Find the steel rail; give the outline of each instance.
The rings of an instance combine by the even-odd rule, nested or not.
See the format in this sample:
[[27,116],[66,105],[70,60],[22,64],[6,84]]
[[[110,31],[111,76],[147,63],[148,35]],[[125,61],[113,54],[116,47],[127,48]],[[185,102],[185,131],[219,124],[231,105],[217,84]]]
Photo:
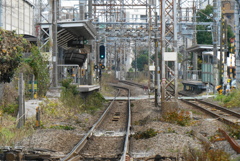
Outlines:
[[204,108],[198,105],[193,103],[186,100],[181,100],[184,102],[192,106],[194,106],[206,113],[211,115],[212,117],[217,118],[218,118],[218,120],[225,123],[226,124],[230,125],[239,126],[239,125],[234,122],[231,121],[222,117],[219,115]]
[[130,95],[130,90],[131,89],[127,88],[113,84],[108,84],[114,87],[119,88],[127,89],[128,91],[128,120],[127,129],[125,137],[124,145],[123,149],[123,153],[121,157],[120,161],[124,161],[127,159],[125,159],[127,155],[129,148],[129,139],[130,135],[131,119],[131,108],[130,99],[131,93]]
[[126,160],[126,156],[128,152],[129,148],[129,138],[130,134],[131,120],[131,112],[130,97],[130,91],[128,88],[128,118],[127,131],[125,137],[124,147],[123,154],[120,160],[120,161],[124,161]]
[[133,85],[137,86],[141,88],[147,87],[148,86],[144,85],[132,82],[129,81],[119,80],[120,83],[128,84],[129,85]]
[[111,107],[112,107],[113,104],[120,92],[120,90],[118,90],[118,91],[111,103],[105,111],[98,120],[91,128],[88,132],[80,141],[72,150],[72,151],[65,156],[65,157],[60,159],[61,161],[78,160],[76,156],[84,146],[86,143],[88,138],[92,136],[93,131],[102,121]]
[[231,146],[237,153],[238,154],[240,154],[240,147],[236,141],[227,134],[224,130],[220,129],[219,130],[223,135],[227,141],[228,141]]
[[228,113],[232,115],[240,118],[240,114],[236,112],[226,108],[222,107],[218,105],[212,104],[212,103],[201,100],[196,100],[204,104],[212,106],[217,109],[221,110]]

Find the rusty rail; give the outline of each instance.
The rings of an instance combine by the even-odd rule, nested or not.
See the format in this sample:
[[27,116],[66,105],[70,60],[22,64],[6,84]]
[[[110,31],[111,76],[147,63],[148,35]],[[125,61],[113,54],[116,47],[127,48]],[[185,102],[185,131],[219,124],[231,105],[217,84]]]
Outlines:
[[220,129],[219,130],[223,135],[225,138],[230,144],[233,149],[239,154],[240,154],[240,147],[236,141],[227,134],[224,130]]
[[[194,106],[204,112],[210,115],[215,118],[216,118],[220,121],[228,125],[229,125],[233,126],[232,125],[237,127],[240,126],[236,123],[224,118],[217,114],[198,105],[193,103],[186,100],[180,100],[190,105]],[[226,110],[225,112],[227,112]]]

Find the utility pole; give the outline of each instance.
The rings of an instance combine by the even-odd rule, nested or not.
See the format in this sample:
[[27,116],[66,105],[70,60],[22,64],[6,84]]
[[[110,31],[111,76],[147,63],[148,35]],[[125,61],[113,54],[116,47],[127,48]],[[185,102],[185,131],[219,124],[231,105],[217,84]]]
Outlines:
[[117,54],[116,49],[117,51],[116,46],[116,40],[115,42],[114,52],[115,62],[115,78],[117,78],[117,57],[116,56]]
[[150,95],[151,80],[151,73],[150,69],[151,61],[150,63],[151,55],[151,38],[152,26],[152,22],[151,9],[151,5],[149,5],[149,29],[148,33],[149,31],[148,42],[149,40],[148,45],[148,69],[149,67],[148,72],[148,80],[149,78],[148,83],[148,87],[149,97]]
[[57,82],[58,78],[57,73],[58,75],[57,70],[57,65],[58,53],[57,36],[57,0],[52,0],[52,38],[53,42],[52,53],[53,72],[52,73],[52,83],[53,87],[57,87],[58,86]]
[[155,31],[155,36],[154,41],[155,47],[154,45],[155,53],[155,81],[154,79],[155,83],[155,107],[159,106],[158,105],[158,94],[159,96],[158,89],[158,80],[159,82],[158,77],[159,65],[158,61],[159,63],[158,55],[158,51],[157,47],[158,48],[157,33],[157,12],[155,12],[155,25],[154,23]]
[[136,39],[135,41],[135,80],[137,77],[137,57],[136,44]]
[[[91,50],[91,54],[88,54],[89,60],[88,70],[89,68],[90,70],[90,71],[88,75],[89,80],[88,83],[89,85],[93,85],[93,63],[94,65],[93,60],[93,53],[92,51],[94,50]],[[88,20],[90,20],[91,22],[92,18],[92,0],[88,0]],[[93,49],[93,42],[94,41],[90,40],[89,44],[91,44],[91,49]]]
[[235,24],[235,35],[236,35],[235,39],[237,40],[235,40],[236,44],[235,42],[236,47],[235,51],[235,55],[236,61],[235,59],[236,65],[236,79],[237,87],[238,89],[238,85],[240,81],[240,49],[239,51],[240,47],[240,43],[239,45],[240,39],[239,29],[240,21],[240,16],[239,18],[240,10],[240,0],[236,0],[235,7],[236,13],[234,14]]
[[213,0],[213,52],[214,56],[213,61],[214,78],[215,82],[214,87],[214,93],[215,91],[215,87],[220,83],[218,79],[218,75],[217,73],[221,71],[218,71],[218,62],[217,57],[218,51],[217,47],[218,43],[218,30],[217,15],[217,0]]
[[[172,112],[176,110],[178,106],[177,80],[178,76],[177,53],[177,17],[176,19],[177,14],[176,1],[174,0],[161,0],[160,3],[160,7],[161,21],[160,19],[161,25],[161,47],[162,61],[161,76],[162,74],[161,83],[161,106],[163,115],[167,114],[167,112]],[[168,61],[174,62],[174,70],[169,67],[167,62],[170,62]],[[172,52],[168,52],[168,48],[172,50]],[[168,76],[166,72],[170,74]]]
[[25,106],[24,91],[25,91],[24,88],[24,84],[23,73],[20,73],[19,76],[19,81],[18,85],[19,89],[18,90],[19,102],[19,106],[18,121],[17,128],[20,128],[24,126],[25,122]]
[[165,86],[166,75],[165,72],[165,63],[164,59],[165,45],[166,45],[165,40],[165,34],[166,30],[165,27],[166,23],[165,16],[165,0],[162,0],[161,3],[160,9],[161,17],[161,51],[162,59],[161,74],[162,78],[161,85],[162,89],[161,96],[161,102],[164,102],[165,100],[166,91]]

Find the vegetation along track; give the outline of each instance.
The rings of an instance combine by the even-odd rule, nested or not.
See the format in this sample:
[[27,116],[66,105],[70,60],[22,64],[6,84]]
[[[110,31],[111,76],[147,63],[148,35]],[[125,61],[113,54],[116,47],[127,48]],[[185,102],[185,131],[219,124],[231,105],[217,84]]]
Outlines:
[[[131,112],[130,111],[130,91],[121,87],[112,102],[99,119],[92,127],[89,131],[84,137],[73,149],[69,154],[62,159],[62,161],[68,160],[109,160],[114,161],[125,160],[128,149],[128,141],[130,133]],[[117,100],[117,96],[129,98],[126,100]]]
[[199,109],[215,118],[218,118],[218,120],[223,122],[229,125],[234,125],[239,126],[240,120],[240,114],[223,107],[216,105],[202,100],[194,99],[190,99],[186,100],[180,99],[184,102]]

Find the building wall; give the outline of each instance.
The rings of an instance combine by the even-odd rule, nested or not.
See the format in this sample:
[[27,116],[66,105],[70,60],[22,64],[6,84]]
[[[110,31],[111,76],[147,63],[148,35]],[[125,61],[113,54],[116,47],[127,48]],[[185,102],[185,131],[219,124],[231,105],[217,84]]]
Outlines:
[[34,7],[32,3],[30,1],[26,0],[2,0],[1,11],[1,22],[0,26],[4,29],[9,30],[15,30],[17,34],[22,34],[35,35],[34,32]]

